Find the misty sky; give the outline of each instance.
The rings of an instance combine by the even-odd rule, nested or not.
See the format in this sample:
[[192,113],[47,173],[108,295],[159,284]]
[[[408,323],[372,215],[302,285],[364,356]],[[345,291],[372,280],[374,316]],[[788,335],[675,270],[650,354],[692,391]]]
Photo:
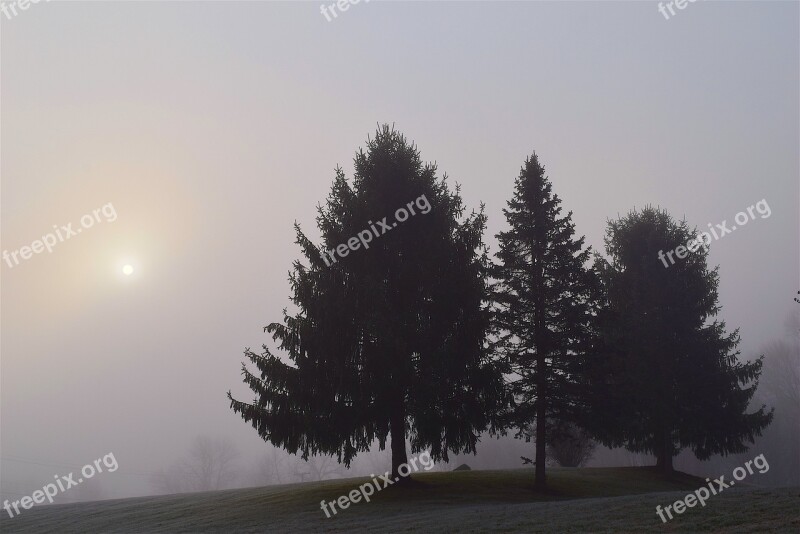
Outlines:
[[[42,480],[113,451],[121,468],[106,479],[144,484],[143,476],[175,460],[197,434],[228,435],[250,454],[264,447],[255,431],[229,409],[226,391],[248,401],[253,395],[239,380],[242,351],[272,341],[260,330],[289,304],[288,270],[299,253],[291,226],[295,220],[315,239],[315,206],[326,198],[337,163],[351,176],[353,155],[380,123],[392,123],[458,184],[469,208],[485,201],[489,224],[487,241],[496,252],[494,234],[506,226],[501,212],[523,160],[536,149],[565,207],[574,211],[577,232],[601,250],[607,219],[652,203],[700,228],[728,219],[764,198],[772,211],[712,244],[710,261],[720,265],[722,318],[741,331],[743,354],[749,358],[765,343],[785,335],[784,322],[800,284],[799,84],[798,2],[696,2],[666,21],[653,2],[374,2],[356,5],[329,23],[319,12],[319,2],[43,2],[0,23],[2,127],[2,250],[16,250],[108,203],[117,215],[12,268],[2,262],[1,466],[4,480]],[[129,278],[120,274],[123,263],[136,268]]]

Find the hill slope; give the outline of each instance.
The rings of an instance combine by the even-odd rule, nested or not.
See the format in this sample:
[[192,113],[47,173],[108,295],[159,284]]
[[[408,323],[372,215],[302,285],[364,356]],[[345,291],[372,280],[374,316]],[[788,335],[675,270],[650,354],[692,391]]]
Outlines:
[[390,487],[376,494],[371,501],[354,504],[329,519],[320,509],[320,500],[331,501],[368,481],[364,478],[224,491],[35,507],[12,519],[0,519],[1,532],[119,532],[134,533],[183,532],[244,532],[361,531],[369,530],[434,532],[479,531],[512,532],[636,532],[655,531],[678,532],[797,532],[800,527],[800,488],[765,490],[741,485],[711,498],[704,509],[696,506],[664,525],[655,513],[656,505],[666,506],[705,484],[704,480],[679,473],[666,478],[647,468],[602,468],[594,469],[553,469],[547,477],[553,492],[544,496],[531,491],[532,469],[414,474],[419,483],[409,488]]

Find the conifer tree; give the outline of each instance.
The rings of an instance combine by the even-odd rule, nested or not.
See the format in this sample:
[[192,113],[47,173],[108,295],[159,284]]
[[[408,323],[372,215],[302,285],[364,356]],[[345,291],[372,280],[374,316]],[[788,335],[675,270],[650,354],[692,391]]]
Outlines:
[[[482,240],[486,219],[482,209],[467,215],[457,186],[452,192],[444,177],[438,178],[436,164],[423,164],[417,148],[394,130],[384,125],[355,157],[355,175],[351,184],[339,168],[326,204],[318,208],[317,224],[324,244],[316,247],[296,225],[297,242],[305,258],[295,262],[290,278],[296,312],[265,328],[292,362],[288,364],[264,346],[262,355],[247,349],[246,356],[259,370],[254,374],[243,364],[244,381],[257,394],[250,404],[231,399],[231,408],[254,426],[262,438],[293,453],[334,455],[347,466],[358,452],[366,451],[377,439],[382,450],[391,439],[392,477],[399,477],[398,467],[407,461],[406,438],[413,452],[429,449],[432,459],[448,461],[448,453],[475,452],[479,434],[486,429],[494,430],[494,416],[503,400],[504,385],[500,368],[490,355],[486,338],[490,325],[487,282],[488,254]],[[372,230],[372,239],[355,250],[340,245],[366,239]],[[417,212],[403,220],[397,214],[401,208]],[[327,253],[334,249],[346,251],[346,255]]]
[[497,235],[500,249],[496,255],[500,262],[495,269],[496,326],[499,337],[498,347],[511,367],[510,388],[514,403],[509,422],[528,438],[529,428],[535,424],[535,487],[540,490],[546,487],[545,464],[549,425],[563,427],[567,422],[577,420],[580,397],[581,356],[588,347],[592,316],[593,273],[584,266],[590,258],[590,248],[584,248],[584,237],[576,238],[571,212],[563,215],[558,195],[552,193],[552,186],[535,152],[526,162],[515,182],[514,195],[504,212],[510,229]]
[[[742,453],[772,420],[772,413],[763,406],[748,414],[748,408],[758,383],[763,357],[751,362],[740,361],[738,329],[727,334],[724,322],[715,318],[720,310],[717,288],[719,280],[718,268],[707,268],[708,239],[702,239],[683,222],[676,222],[663,210],[647,207],[609,223],[606,239],[607,259],[597,258],[597,267],[603,286],[603,305],[599,320],[601,336],[592,365],[593,432],[606,446],[626,446],[630,451],[654,454],[661,469],[667,472],[673,470],[673,459],[683,448],[690,448],[701,461],[712,455]],[[676,250],[674,263],[662,260]]]

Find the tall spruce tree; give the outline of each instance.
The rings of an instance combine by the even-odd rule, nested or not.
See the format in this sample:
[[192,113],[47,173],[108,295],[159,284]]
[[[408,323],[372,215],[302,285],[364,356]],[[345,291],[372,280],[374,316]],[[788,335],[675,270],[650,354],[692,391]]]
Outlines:
[[535,152],[526,162],[515,182],[514,195],[504,212],[511,229],[496,235],[499,241],[498,264],[494,269],[496,312],[495,317],[498,330],[498,346],[511,368],[510,389],[514,402],[509,421],[525,435],[535,423],[535,488],[546,488],[545,462],[549,431],[578,419],[581,356],[587,347],[592,318],[592,302],[595,284],[593,274],[585,265],[590,258],[590,248],[584,248],[584,237],[576,238],[571,212],[562,216],[559,196],[552,193],[552,186]]
[[[763,406],[751,413],[747,411],[761,371],[763,357],[751,362],[739,361],[739,330],[726,334],[725,323],[714,318],[720,310],[718,299],[719,267],[709,270],[707,264],[709,235],[705,242],[683,222],[675,222],[666,211],[647,207],[609,223],[605,242],[608,259],[596,258],[603,288],[603,305],[599,320],[601,336],[592,365],[594,434],[607,446],[624,446],[632,451],[655,454],[660,469],[671,472],[674,458],[683,448],[691,448],[698,459],[703,460],[713,455],[746,452],[745,441],[752,442],[772,420],[772,414]],[[666,253],[678,249],[672,264]]]
[[[395,130],[383,125],[355,158],[355,175],[351,185],[339,168],[325,207],[318,207],[317,223],[324,246],[315,246],[296,225],[296,234],[306,262],[296,261],[289,278],[297,311],[293,316],[284,311],[284,321],[265,327],[293,363],[286,363],[264,346],[262,355],[247,349],[245,355],[260,371],[252,374],[243,364],[244,382],[257,394],[251,405],[229,397],[232,409],[253,425],[263,439],[294,453],[335,455],[348,466],[358,452],[367,450],[377,438],[382,450],[391,438],[392,477],[399,477],[398,467],[407,461],[406,438],[410,438],[412,453],[430,448],[433,459],[448,461],[448,453],[474,452],[481,431],[495,429],[493,417],[504,400],[502,372],[490,354],[486,338],[490,326],[489,293],[487,282],[488,254],[482,240],[486,219],[482,209],[467,215],[457,186],[452,192],[433,164],[423,164],[417,148]],[[367,236],[371,228],[378,232],[367,245],[335,256],[325,252]],[[403,221],[395,216],[399,208],[417,212]]]

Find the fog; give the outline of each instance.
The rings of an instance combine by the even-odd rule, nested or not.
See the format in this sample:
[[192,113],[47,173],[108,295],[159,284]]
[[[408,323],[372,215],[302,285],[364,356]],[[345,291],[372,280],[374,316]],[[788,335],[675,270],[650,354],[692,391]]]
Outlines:
[[[496,252],[495,234],[506,227],[502,212],[524,159],[536,149],[580,236],[601,253],[607,219],[653,204],[703,230],[764,200],[771,210],[711,244],[710,264],[720,266],[720,318],[740,332],[744,359],[767,355],[758,402],[778,407],[774,424],[743,458],[765,453],[773,469],[760,483],[797,485],[799,436],[797,291],[800,287],[800,213],[798,3],[785,2],[698,2],[666,21],[651,2],[363,2],[328,22],[315,3],[239,2],[42,2],[2,24],[0,39],[2,71],[1,249],[14,252],[69,224],[82,231],[29,258],[2,262],[0,349],[0,489],[3,498],[20,497],[111,452],[119,466],[64,494],[59,502],[203,489],[189,467],[205,454],[227,459],[215,487],[251,486],[382,472],[390,467],[388,451],[361,454],[349,471],[324,458],[306,463],[267,444],[229,408],[226,391],[247,402],[253,397],[239,375],[245,347],[275,346],[262,327],[281,318],[290,296],[287,273],[301,252],[294,242],[294,221],[316,240],[315,207],[326,198],[338,164],[351,178],[353,156],[381,122],[393,124],[460,187],[468,208],[486,204],[489,250]],[[475,456],[458,456],[435,469],[519,467],[534,447],[512,434],[499,439],[485,435]],[[588,465],[643,465],[653,459],[600,447]],[[700,462],[684,451],[675,468],[704,475],[720,473],[737,458]]]

